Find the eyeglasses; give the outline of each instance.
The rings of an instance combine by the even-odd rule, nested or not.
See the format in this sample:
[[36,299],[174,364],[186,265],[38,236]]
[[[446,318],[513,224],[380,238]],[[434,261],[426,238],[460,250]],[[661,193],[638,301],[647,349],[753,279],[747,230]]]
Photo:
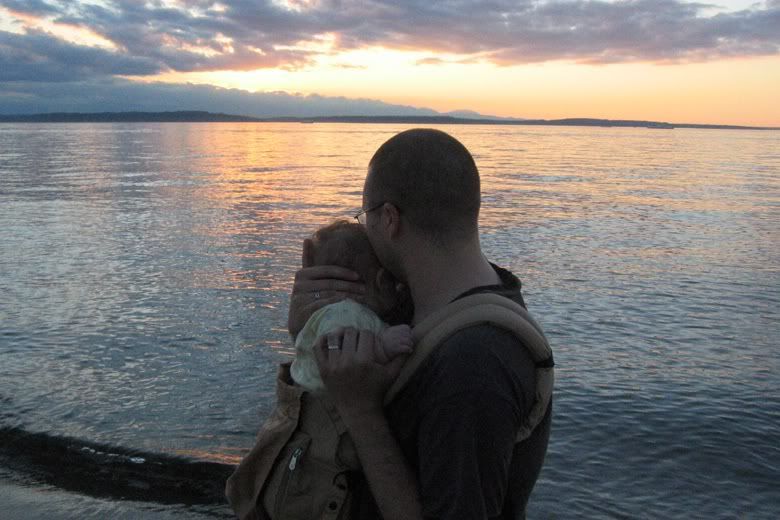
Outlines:
[[366,215],[370,212],[375,210],[379,208],[385,204],[385,202],[382,202],[370,208],[365,209],[353,216],[361,225],[366,225]]

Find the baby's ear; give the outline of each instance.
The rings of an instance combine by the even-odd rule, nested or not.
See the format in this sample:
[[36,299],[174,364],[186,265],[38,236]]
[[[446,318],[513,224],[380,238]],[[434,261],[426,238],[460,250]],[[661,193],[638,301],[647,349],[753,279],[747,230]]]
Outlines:
[[396,283],[395,279],[389,271],[385,267],[381,267],[376,271],[375,281],[376,287],[383,291],[388,290],[394,289],[395,283]]

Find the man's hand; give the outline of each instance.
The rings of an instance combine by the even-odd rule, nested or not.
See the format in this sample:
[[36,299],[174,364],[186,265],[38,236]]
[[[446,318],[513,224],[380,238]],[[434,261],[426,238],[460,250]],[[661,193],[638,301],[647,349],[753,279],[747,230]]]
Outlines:
[[326,389],[348,426],[350,422],[367,414],[383,414],[383,402],[385,394],[397,377],[412,348],[407,348],[405,354],[398,355],[386,363],[381,364],[378,351],[381,347],[376,338],[370,331],[347,328],[319,338],[313,351]]
[[349,298],[361,303],[365,303],[365,285],[360,279],[359,275],[353,271],[337,266],[313,266],[313,245],[310,239],[306,239],[303,244],[302,267],[296,274],[290,301],[288,317],[288,329],[291,335],[295,337],[312,314],[324,306]]
[[384,414],[383,403],[385,393],[397,377],[408,354],[399,355],[387,363],[381,364],[376,360],[377,340],[371,332],[345,329],[320,338],[314,349],[315,357],[328,394],[334,402],[352,437],[367,480],[382,517],[387,520],[422,520],[422,513],[417,476],[405,459],[398,442],[394,437]]

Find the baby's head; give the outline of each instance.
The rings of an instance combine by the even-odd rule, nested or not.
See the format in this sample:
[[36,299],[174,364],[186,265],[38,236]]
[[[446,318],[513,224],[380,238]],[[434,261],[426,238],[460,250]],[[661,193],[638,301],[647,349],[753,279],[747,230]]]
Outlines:
[[366,284],[366,304],[381,318],[390,324],[409,323],[412,313],[411,299],[408,290],[399,284],[389,271],[383,267],[376,256],[363,226],[358,223],[345,220],[339,220],[317,230],[311,238],[313,247],[312,259],[314,265],[336,265],[355,271]]

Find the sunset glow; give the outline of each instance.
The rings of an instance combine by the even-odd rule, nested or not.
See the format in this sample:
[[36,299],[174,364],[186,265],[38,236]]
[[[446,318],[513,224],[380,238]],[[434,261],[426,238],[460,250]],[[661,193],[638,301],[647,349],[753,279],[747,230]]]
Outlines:
[[[6,49],[7,70],[0,73],[0,113],[24,110],[11,105],[24,92],[28,98],[50,83],[50,90],[74,82],[119,81],[128,92],[141,83],[154,90],[162,83],[181,90],[203,85],[260,94],[271,93],[308,96],[316,112],[316,97],[335,98],[328,113],[338,113],[338,102],[348,106],[351,100],[375,100],[376,104],[403,105],[393,110],[424,109],[445,113],[462,109],[492,116],[543,119],[582,117],[697,123],[780,126],[780,105],[775,101],[780,87],[780,36],[770,28],[780,17],[780,5],[774,0],[756,4],[737,0],[706,8],[678,0],[654,7],[639,2],[590,2],[575,16],[555,2],[491,13],[436,11],[423,6],[401,8],[392,5],[365,7],[347,2],[349,8],[340,12],[326,1],[277,1],[252,11],[231,6],[230,2],[196,3],[169,0],[147,3],[132,14],[114,2],[76,3],[67,8],[25,8],[24,2],[0,2],[0,49]],[[416,9],[429,18],[408,18],[408,27],[396,25]],[[150,18],[133,32],[140,11]],[[260,110],[247,108],[242,114],[261,115]],[[668,18],[677,16],[679,25],[669,27]],[[594,29],[588,20],[597,20],[603,25]],[[480,16],[489,27],[479,30]],[[218,111],[219,107],[201,106],[202,110]]]
[[780,105],[777,101],[777,93],[780,89],[780,57],[724,60],[675,66],[644,63],[603,65],[585,65],[561,62],[503,67],[488,63],[419,64],[430,55],[379,49],[352,52],[324,59],[316,66],[295,70],[273,69],[184,73],[169,73],[133,80],[207,84],[253,92],[271,91],[357,98],[370,97],[397,104],[427,107],[443,112],[464,109],[505,117],[552,119],[571,117],[590,117],[614,119],[639,119],[663,121],[780,126]]

